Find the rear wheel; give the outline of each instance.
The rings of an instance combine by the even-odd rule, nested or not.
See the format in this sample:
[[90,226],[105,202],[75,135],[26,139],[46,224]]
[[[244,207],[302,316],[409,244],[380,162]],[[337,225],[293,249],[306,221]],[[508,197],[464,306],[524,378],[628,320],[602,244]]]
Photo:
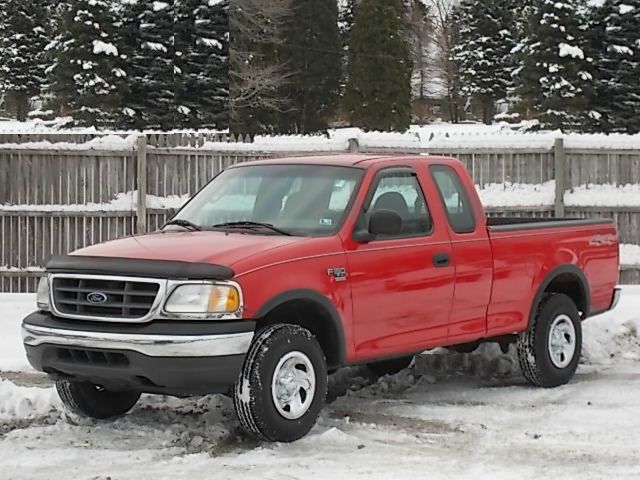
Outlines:
[[117,417],[125,414],[135,405],[140,397],[140,392],[122,391],[113,391],[107,390],[98,385],[86,382],[74,382],[67,380],[58,380],[56,383],[56,388],[63,404],[70,413],[81,417],[97,419],[108,419]]
[[517,344],[519,362],[523,375],[530,384],[545,387],[554,387],[565,384],[574,376],[581,355],[582,343],[581,319],[577,307],[570,297],[563,294],[546,294],[541,301],[534,319],[528,330],[520,335]]
[[392,375],[396,374],[410,366],[414,356],[409,356],[386,360],[367,364],[368,368],[373,371],[376,375],[381,376],[388,375]]
[[259,439],[269,441],[292,442],[305,436],[315,425],[326,396],[327,388],[327,368],[324,354],[317,340],[307,329],[295,325],[281,324],[268,327],[256,334],[244,364],[241,376],[236,386],[234,394],[234,405],[242,427],[249,433]]

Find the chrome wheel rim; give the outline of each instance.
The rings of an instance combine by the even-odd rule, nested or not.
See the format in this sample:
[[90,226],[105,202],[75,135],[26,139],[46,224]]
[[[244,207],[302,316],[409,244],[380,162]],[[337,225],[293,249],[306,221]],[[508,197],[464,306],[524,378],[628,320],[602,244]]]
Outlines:
[[271,388],[273,401],[278,413],[286,419],[295,420],[303,416],[309,409],[314,397],[316,385],[315,371],[310,360],[304,353],[297,351],[286,353],[279,361],[274,371]]
[[570,317],[564,314],[555,317],[549,330],[548,347],[550,358],[554,366],[560,369],[565,368],[571,363],[574,357],[576,349],[576,334],[574,325]]

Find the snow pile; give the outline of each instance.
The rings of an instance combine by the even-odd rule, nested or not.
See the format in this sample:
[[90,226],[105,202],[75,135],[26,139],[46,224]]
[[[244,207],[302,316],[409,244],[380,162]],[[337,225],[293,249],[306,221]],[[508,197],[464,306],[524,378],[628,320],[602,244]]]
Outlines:
[[[554,205],[555,195],[555,180],[541,184],[497,183],[487,184],[483,187],[475,186],[482,202],[485,207],[526,207],[549,206]],[[629,184],[621,186],[610,184],[590,184],[577,187],[565,193],[565,205],[571,207],[601,207],[640,206],[640,184]]]
[[555,181],[550,181],[543,184],[523,184],[507,182],[503,184],[488,184],[481,188],[475,185],[482,202],[485,207],[514,207],[527,206],[531,207],[538,206],[549,206],[554,204],[555,196]]
[[606,207],[629,206],[640,206],[640,184],[628,184],[623,186],[619,186],[611,184],[589,184],[577,187],[565,193],[565,204],[568,206],[599,206]]
[[349,139],[355,139],[361,147],[372,148],[382,148],[418,149],[421,147],[420,138],[421,134],[419,130],[411,130],[406,133],[380,132],[364,132],[357,128],[346,128],[329,131],[329,136],[333,141],[342,143],[348,145]]
[[524,133],[511,130],[485,130],[463,129],[459,130],[422,128],[410,130],[406,133],[372,132],[365,132],[352,128],[329,131],[328,137],[318,136],[256,136],[253,143],[229,143],[207,142],[200,148],[204,150],[225,151],[304,152],[321,151],[325,152],[346,151],[349,146],[349,140],[356,140],[361,149],[392,149],[421,150],[436,153],[461,150],[491,150],[502,149],[525,150],[552,150],[557,138],[565,138],[565,147],[569,149],[640,149],[640,135],[611,135],[563,134],[559,132],[536,132]]
[[57,409],[60,403],[54,388],[20,387],[7,380],[0,379],[0,420],[25,419],[48,415]]
[[10,267],[6,265],[0,265],[0,272],[31,272],[36,273],[43,272],[45,268],[39,267],[35,267],[33,266],[21,268],[14,267]]
[[468,149],[469,150],[524,149],[551,150],[555,143],[555,139],[562,135],[554,133],[527,133],[509,132],[508,131],[497,133],[469,133],[446,135],[439,134],[426,137],[421,137],[420,146],[423,149],[428,149],[430,153],[434,153]]
[[621,244],[620,247],[621,265],[636,265],[640,266],[640,245],[625,244]]
[[606,364],[621,359],[640,361],[640,286],[624,286],[619,305],[614,310],[587,320],[584,325],[584,363],[593,364]]
[[[498,123],[493,125],[438,123],[424,126],[414,125],[405,133],[375,132],[365,132],[357,128],[345,128],[329,130],[325,136],[317,135],[255,136],[253,143],[206,142],[200,149],[215,151],[280,152],[346,152],[349,147],[349,140],[356,140],[361,148],[421,150],[436,153],[461,150],[521,149],[551,150],[557,138],[563,138],[567,149],[640,149],[640,135],[610,134],[564,134],[558,131],[525,132],[526,124],[515,125],[504,123]],[[1,144],[0,148],[25,149],[87,150],[94,149],[130,149],[134,147],[138,133],[123,131],[105,131],[104,137],[83,144],[55,143],[46,141],[15,144]],[[0,121],[0,133],[99,133],[95,128],[60,129],[68,119],[59,119],[52,122],[33,120],[28,122]],[[99,44],[95,47],[103,53],[111,52],[108,44]],[[196,133],[186,130],[177,130],[170,132],[149,131],[144,133]],[[217,130],[205,133],[225,133]]]
[[6,143],[0,144],[0,149],[15,150],[58,150],[62,151],[77,150],[81,151],[94,150],[132,150],[137,141],[138,134],[131,134],[124,138],[118,135],[105,135],[91,140],[84,143],[56,142],[45,141],[18,143]]
[[[98,212],[109,211],[132,211],[138,208],[138,195],[136,190],[130,192],[117,194],[111,202],[101,203],[73,204],[54,204],[32,205],[23,204],[13,205],[4,204],[0,206],[0,211],[26,211],[59,212],[77,212],[94,211]],[[153,195],[147,195],[147,209],[176,209],[182,207],[189,199],[190,195],[172,195],[165,197],[161,197]]]
[[36,294],[16,294],[0,293],[0,308],[2,309],[3,315],[0,321],[0,371],[33,371],[27,360],[22,342],[21,329],[22,320],[28,315],[36,310]]

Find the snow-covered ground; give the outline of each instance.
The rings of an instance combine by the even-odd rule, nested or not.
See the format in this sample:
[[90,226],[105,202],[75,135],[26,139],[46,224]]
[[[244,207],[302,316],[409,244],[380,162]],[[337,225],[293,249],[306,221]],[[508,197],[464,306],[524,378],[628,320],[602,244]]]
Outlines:
[[414,367],[395,376],[374,380],[364,368],[342,369],[331,378],[331,402],[324,410],[319,424],[308,437],[292,445],[256,443],[240,434],[229,399],[221,396],[181,399],[146,396],[130,415],[113,423],[73,425],[64,420],[54,389],[47,385],[36,387],[42,380],[26,367],[18,332],[21,317],[33,308],[34,295],[0,295],[0,305],[4,314],[0,329],[0,376],[13,380],[0,380],[0,463],[3,467],[2,479],[46,479],[62,475],[66,478],[129,479],[187,478],[192,479],[377,479],[456,478],[491,479],[546,478],[563,479],[640,478],[640,332],[640,287],[625,287],[620,306],[613,312],[589,320],[585,325],[585,355],[577,376],[569,385],[549,390],[530,388],[520,378],[513,358],[488,345],[470,356],[435,351],[419,357]]

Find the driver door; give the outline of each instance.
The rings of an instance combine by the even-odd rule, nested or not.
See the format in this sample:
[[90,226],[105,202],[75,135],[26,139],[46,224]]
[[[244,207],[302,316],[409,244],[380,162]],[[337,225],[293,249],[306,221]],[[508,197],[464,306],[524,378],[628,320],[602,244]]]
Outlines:
[[446,337],[448,320],[454,289],[455,272],[452,262],[452,250],[446,226],[434,225],[416,172],[410,168],[392,168],[379,171],[373,181],[364,206],[361,221],[366,223],[376,209],[392,210],[402,218],[402,230],[399,234],[377,239],[368,243],[352,243],[347,252],[352,294],[356,356],[361,359],[415,352]]

